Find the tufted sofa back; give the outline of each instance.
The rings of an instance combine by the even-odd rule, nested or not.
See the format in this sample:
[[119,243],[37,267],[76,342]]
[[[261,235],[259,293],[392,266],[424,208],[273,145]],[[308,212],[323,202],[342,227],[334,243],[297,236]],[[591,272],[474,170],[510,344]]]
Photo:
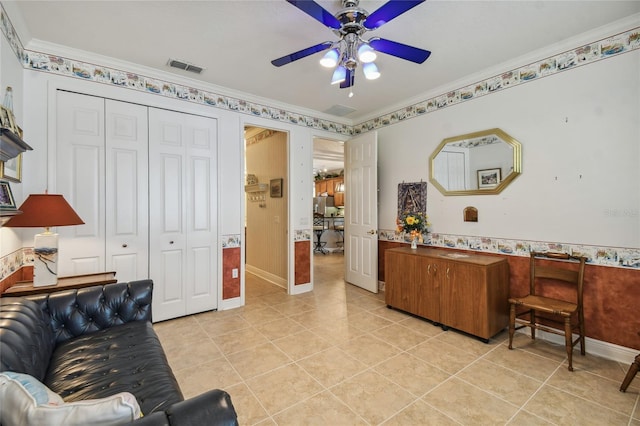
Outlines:
[[50,318],[35,302],[21,298],[0,298],[0,371],[11,371],[28,374],[41,381],[44,379],[55,344],[55,338],[50,326]]
[[134,321],[152,321],[152,312],[151,308],[153,284],[151,279],[127,282],[57,292],[28,297],[37,303],[40,307],[50,318],[51,329],[55,337],[56,344],[78,336]]

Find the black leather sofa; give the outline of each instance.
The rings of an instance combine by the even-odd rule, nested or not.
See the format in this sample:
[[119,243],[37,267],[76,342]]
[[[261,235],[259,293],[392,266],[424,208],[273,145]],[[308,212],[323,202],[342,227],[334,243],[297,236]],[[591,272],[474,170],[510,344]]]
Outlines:
[[212,390],[185,401],[169,365],[157,335],[153,329],[151,307],[153,284],[150,279],[126,283],[117,283],[19,298],[15,297],[0,298],[0,370],[28,374],[39,380],[67,402],[106,397],[121,392],[129,392],[134,395],[144,416],[132,423],[136,425],[237,425],[237,416],[229,395],[224,390]]

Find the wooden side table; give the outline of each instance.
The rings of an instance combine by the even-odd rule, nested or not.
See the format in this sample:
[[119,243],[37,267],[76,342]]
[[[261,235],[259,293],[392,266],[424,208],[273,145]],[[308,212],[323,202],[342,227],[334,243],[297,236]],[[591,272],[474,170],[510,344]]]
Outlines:
[[57,285],[48,286],[34,287],[32,281],[20,281],[0,294],[0,297],[7,297],[12,296],[14,297],[27,296],[35,294],[50,293],[61,290],[76,289],[97,285],[116,283],[117,279],[115,278],[116,272],[105,272],[72,276],[64,277],[59,277]]

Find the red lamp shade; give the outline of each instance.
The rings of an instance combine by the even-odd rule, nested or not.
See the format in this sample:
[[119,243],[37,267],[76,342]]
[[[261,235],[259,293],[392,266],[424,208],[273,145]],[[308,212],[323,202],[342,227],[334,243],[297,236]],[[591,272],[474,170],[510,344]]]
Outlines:
[[23,213],[13,217],[3,225],[6,227],[42,227],[46,228],[60,226],[80,225],[85,223],[81,219],[63,197],[62,195],[56,194],[31,194],[19,208]]

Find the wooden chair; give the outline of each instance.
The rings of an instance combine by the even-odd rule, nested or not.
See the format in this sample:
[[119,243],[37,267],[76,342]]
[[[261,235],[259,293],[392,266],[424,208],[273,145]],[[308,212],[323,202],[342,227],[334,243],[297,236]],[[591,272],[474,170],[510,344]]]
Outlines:
[[[573,348],[579,341],[581,354],[585,355],[585,331],[583,305],[583,283],[586,258],[562,253],[549,253],[531,252],[530,257],[530,290],[527,296],[510,298],[509,349],[513,349],[512,344],[515,330],[525,327],[531,327],[531,338],[535,340],[535,329],[565,336],[565,343],[568,359],[568,370],[573,371],[572,360]],[[543,296],[541,291],[544,287],[554,282],[556,286],[570,284],[575,297],[570,300],[565,300],[558,298]],[[540,264],[540,260],[554,259],[565,260],[573,264],[571,269],[551,265],[551,261]],[[578,333],[577,339],[573,340],[573,330]]]
[[[630,366],[628,371],[620,387],[620,391],[625,392],[631,382],[636,375],[640,368],[640,354],[638,354]],[[638,334],[640,337],[640,332]]]

